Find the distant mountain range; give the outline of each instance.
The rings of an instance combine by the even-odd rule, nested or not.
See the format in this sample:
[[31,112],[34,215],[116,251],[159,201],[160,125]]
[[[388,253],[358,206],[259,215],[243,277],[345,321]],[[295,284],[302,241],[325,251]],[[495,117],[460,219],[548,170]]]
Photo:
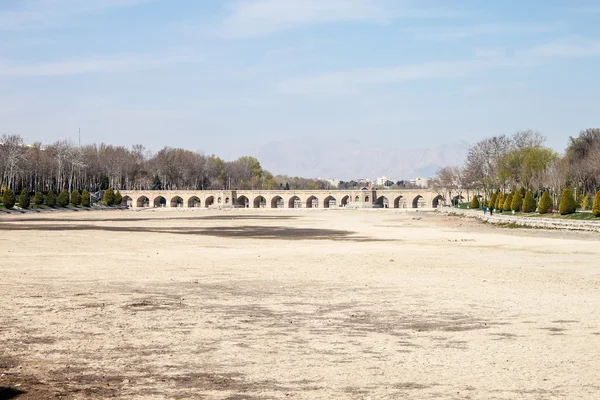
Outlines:
[[355,140],[337,139],[303,138],[268,143],[254,151],[264,168],[276,174],[314,178],[319,177],[346,180],[361,178],[374,178],[384,176],[399,180],[434,176],[439,169],[446,166],[463,164],[470,145],[465,142],[438,145],[434,147],[418,149],[389,147],[379,143],[373,144],[362,143]]

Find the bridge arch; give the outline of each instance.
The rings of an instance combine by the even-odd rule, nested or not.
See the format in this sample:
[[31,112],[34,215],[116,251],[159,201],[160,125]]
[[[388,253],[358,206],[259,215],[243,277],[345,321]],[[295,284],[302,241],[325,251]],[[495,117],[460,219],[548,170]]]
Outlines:
[[201,207],[201,201],[199,197],[195,196],[191,196],[188,200],[187,202],[187,206],[191,208]]
[[347,206],[350,199],[350,196],[348,195],[346,195],[342,197],[341,202],[340,202],[342,207],[346,207]]
[[318,199],[316,196],[312,195],[308,197],[306,201],[306,207],[309,208],[318,208]]
[[266,206],[266,199],[261,195],[260,195],[256,197],[253,202],[253,207],[256,208],[265,208]]
[[170,207],[183,207],[183,198],[177,195],[173,197],[170,202]]
[[387,197],[385,196],[379,196],[375,202],[375,203],[378,207],[385,208],[389,208],[389,201]]
[[283,198],[281,196],[277,195],[278,196],[274,196],[271,200],[271,208],[283,208],[285,203]]
[[424,201],[423,196],[419,195],[418,195],[413,199],[412,204],[412,208],[423,208],[424,206]]
[[336,199],[333,196],[329,195],[323,201],[323,208],[331,208],[336,207],[337,203]]
[[136,201],[136,205],[138,208],[147,207],[149,206],[150,202],[149,198],[145,196],[140,196]]
[[365,195],[365,203],[369,203],[370,199],[371,198],[367,195],[366,197]]
[[249,206],[249,201],[247,197],[243,195],[242,195],[235,199],[235,205],[238,207],[245,208]]
[[133,205],[133,201],[131,197],[127,195],[126,195],[122,197],[121,205],[122,205],[130,207]]
[[155,198],[153,201],[153,205],[155,208],[158,207],[166,207],[166,202],[167,202],[165,197],[158,195],[160,196],[155,197]]
[[434,208],[438,208],[440,200],[441,201],[445,201],[444,197],[441,195],[437,195],[437,196],[433,198],[432,203],[432,207]]
[[289,199],[288,204],[288,208],[301,208],[301,201],[299,197],[297,196],[293,196]]
[[359,196],[355,196],[354,202],[358,203],[359,201],[360,203],[360,197]]
[[214,196],[211,195],[211,196],[206,197],[205,202],[205,207],[207,208],[214,204],[215,198],[214,200]]
[[394,200],[393,207],[396,208],[406,208],[406,204],[403,196],[401,195],[399,196],[397,196]]

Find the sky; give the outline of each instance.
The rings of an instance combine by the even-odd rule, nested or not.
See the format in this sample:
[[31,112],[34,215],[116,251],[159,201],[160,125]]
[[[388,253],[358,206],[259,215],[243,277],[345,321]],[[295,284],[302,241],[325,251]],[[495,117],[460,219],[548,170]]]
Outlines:
[[560,152],[580,130],[599,126],[600,3],[596,1],[508,0],[115,0],[0,0],[0,133],[19,134],[28,142],[70,139],[76,142],[80,128],[83,143],[105,143],[129,146],[139,143],[154,151],[166,146],[200,151],[230,159],[252,152],[271,142],[318,138],[336,138],[403,148],[423,148],[464,141],[471,143],[492,136],[531,128],[547,135],[549,145]]

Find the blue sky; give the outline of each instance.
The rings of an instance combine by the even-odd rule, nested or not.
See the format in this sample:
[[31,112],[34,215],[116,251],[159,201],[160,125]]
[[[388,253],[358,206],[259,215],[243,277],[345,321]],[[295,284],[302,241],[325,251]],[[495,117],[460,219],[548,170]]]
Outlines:
[[600,5],[597,1],[471,0],[459,1],[343,0],[0,0],[0,133],[19,133],[29,141],[50,142],[67,137],[76,140],[78,127],[82,129],[83,141],[130,145],[140,142],[155,151],[165,145],[219,154],[228,159],[250,153],[265,143],[303,137],[347,138],[397,147],[419,148],[460,141],[474,142],[488,136],[534,128],[546,134],[550,146],[562,151],[569,137],[588,127],[598,127],[598,111],[600,39]]

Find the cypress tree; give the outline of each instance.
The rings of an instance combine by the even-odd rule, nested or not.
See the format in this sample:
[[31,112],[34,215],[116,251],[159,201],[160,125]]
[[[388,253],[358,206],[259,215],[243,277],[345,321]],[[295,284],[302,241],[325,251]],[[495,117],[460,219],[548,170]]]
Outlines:
[[526,194],[526,190],[523,186],[518,190],[520,191],[518,191],[521,198],[522,200],[525,196]]
[[55,194],[52,190],[49,190],[46,196],[46,205],[48,205],[50,207],[54,207],[56,206],[57,198]]
[[3,194],[2,198],[2,202],[7,209],[12,209],[14,206],[16,202],[16,198],[14,194],[10,189],[11,188],[6,188],[6,189]]
[[114,196],[114,204],[117,205],[121,205],[122,201],[122,196],[118,190],[117,191]]
[[504,203],[503,206],[503,210],[505,210],[507,211],[511,209],[511,205],[512,201],[513,193],[508,193],[505,197]]
[[527,192],[523,201],[523,211],[524,213],[528,213],[535,212],[536,208],[536,202],[531,191],[527,191]]
[[18,199],[19,205],[20,208],[25,209],[29,208],[30,204],[30,197],[26,189],[23,189],[20,194]]
[[474,195],[471,202],[471,207],[472,209],[476,209],[480,208],[480,204],[477,195]]
[[544,214],[550,212],[552,212],[553,205],[552,200],[548,194],[548,192],[544,192],[540,200],[538,207],[538,211],[540,214]]
[[114,192],[112,188],[108,188],[105,192],[104,195],[103,200],[107,206],[113,206],[115,203],[115,197]]
[[60,193],[57,198],[57,202],[56,202],[59,207],[67,207],[69,203],[69,194],[67,190],[65,189],[63,189]]
[[577,205],[573,195],[572,191],[568,189],[565,189],[562,194],[559,206],[559,211],[561,215],[565,215],[574,213],[576,211]]
[[38,206],[43,205],[44,201],[44,196],[42,192],[38,191],[36,191],[34,196],[33,201],[37,207]]
[[592,208],[592,212],[596,217],[600,217],[600,190],[596,193]]
[[495,207],[497,211],[502,212],[503,209],[504,197],[502,193],[499,193],[497,198]]
[[522,202],[522,198],[520,195],[520,191],[518,191],[512,196],[512,200],[510,205],[510,209],[513,211],[519,211],[521,210]]
[[488,207],[492,209],[496,208],[495,207],[495,205],[498,195],[498,193],[496,192],[492,194],[488,203]]
[[81,205],[84,207],[89,207],[90,205],[90,196],[88,191],[84,189],[81,195]]
[[74,190],[71,194],[70,199],[71,204],[76,205],[80,205],[81,201],[81,195],[79,191],[78,190]]
[[581,209],[584,210],[588,210],[591,208],[593,201],[591,194],[588,193],[579,200],[581,200],[580,205]]

